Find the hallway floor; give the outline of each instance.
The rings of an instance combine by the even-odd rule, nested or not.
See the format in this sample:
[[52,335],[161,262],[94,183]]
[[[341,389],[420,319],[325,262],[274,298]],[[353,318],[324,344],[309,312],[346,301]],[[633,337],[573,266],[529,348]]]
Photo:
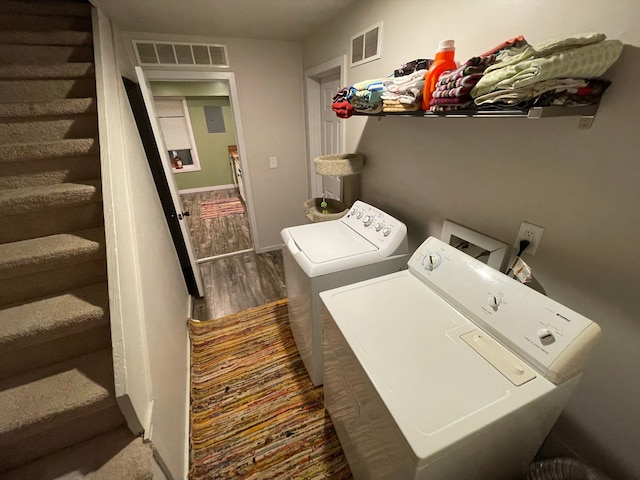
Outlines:
[[246,212],[239,213],[211,218],[202,218],[201,203],[225,199],[239,198],[239,193],[237,188],[214,190],[202,192],[181,194],[180,198],[184,208],[189,214],[186,219],[195,253],[197,259],[201,259],[249,249],[253,247],[248,220]]

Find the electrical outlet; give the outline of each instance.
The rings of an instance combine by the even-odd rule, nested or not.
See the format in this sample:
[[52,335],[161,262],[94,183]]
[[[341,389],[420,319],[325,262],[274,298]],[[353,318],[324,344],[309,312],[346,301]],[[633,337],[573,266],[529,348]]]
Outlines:
[[530,243],[524,251],[524,253],[534,255],[540,243],[542,235],[544,231],[544,227],[543,227],[523,221],[520,227],[514,246],[516,252],[520,249],[520,240],[528,240]]
[[277,157],[269,157],[269,165],[271,169],[277,168]]

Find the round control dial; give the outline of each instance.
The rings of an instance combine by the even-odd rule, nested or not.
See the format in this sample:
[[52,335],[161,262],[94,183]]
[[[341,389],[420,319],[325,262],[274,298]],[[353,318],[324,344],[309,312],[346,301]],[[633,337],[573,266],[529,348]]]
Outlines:
[[490,295],[488,301],[489,306],[496,312],[498,308],[502,302],[502,299],[498,296],[494,295]]
[[362,218],[363,213],[359,211],[358,211],[356,215],[357,220],[358,219]]
[[438,255],[434,253],[430,253],[426,255],[425,256],[423,260],[423,266],[426,270],[432,271],[439,265],[441,260],[439,256],[440,255]]
[[378,232],[383,229],[383,224],[381,223],[377,223],[375,226],[375,231]]
[[373,220],[373,216],[369,215],[366,215],[363,219],[364,226],[367,227],[372,224]]
[[382,232],[385,237],[389,236],[391,232],[391,229],[387,227],[388,228],[384,228]]

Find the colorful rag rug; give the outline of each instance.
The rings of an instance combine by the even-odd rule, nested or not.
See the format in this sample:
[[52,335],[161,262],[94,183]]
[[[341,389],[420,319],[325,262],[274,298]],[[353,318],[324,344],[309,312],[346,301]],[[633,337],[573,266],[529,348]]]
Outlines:
[[200,217],[203,219],[228,216],[229,215],[245,213],[244,206],[239,198],[235,197],[231,197],[227,198],[223,198],[207,201],[200,202]]
[[298,353],[288,323],[286,298],[219,319],[201,322],[189,321],[191,344],[191,455],[190,480],[237,479],[321,479],[346,480],[352,477],[330,419],[324,410],[322,387],[313,387]]

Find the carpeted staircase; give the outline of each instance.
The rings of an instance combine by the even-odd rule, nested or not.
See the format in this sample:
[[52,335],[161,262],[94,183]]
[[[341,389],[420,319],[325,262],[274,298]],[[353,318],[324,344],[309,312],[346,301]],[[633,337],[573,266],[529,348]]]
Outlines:
[[151,479],[151,447],[130,433],[115,400],[109,320],[101,188],[90,4],[71,0],[0,0],[0,479],[50,479],[61,478],[124,479]]

